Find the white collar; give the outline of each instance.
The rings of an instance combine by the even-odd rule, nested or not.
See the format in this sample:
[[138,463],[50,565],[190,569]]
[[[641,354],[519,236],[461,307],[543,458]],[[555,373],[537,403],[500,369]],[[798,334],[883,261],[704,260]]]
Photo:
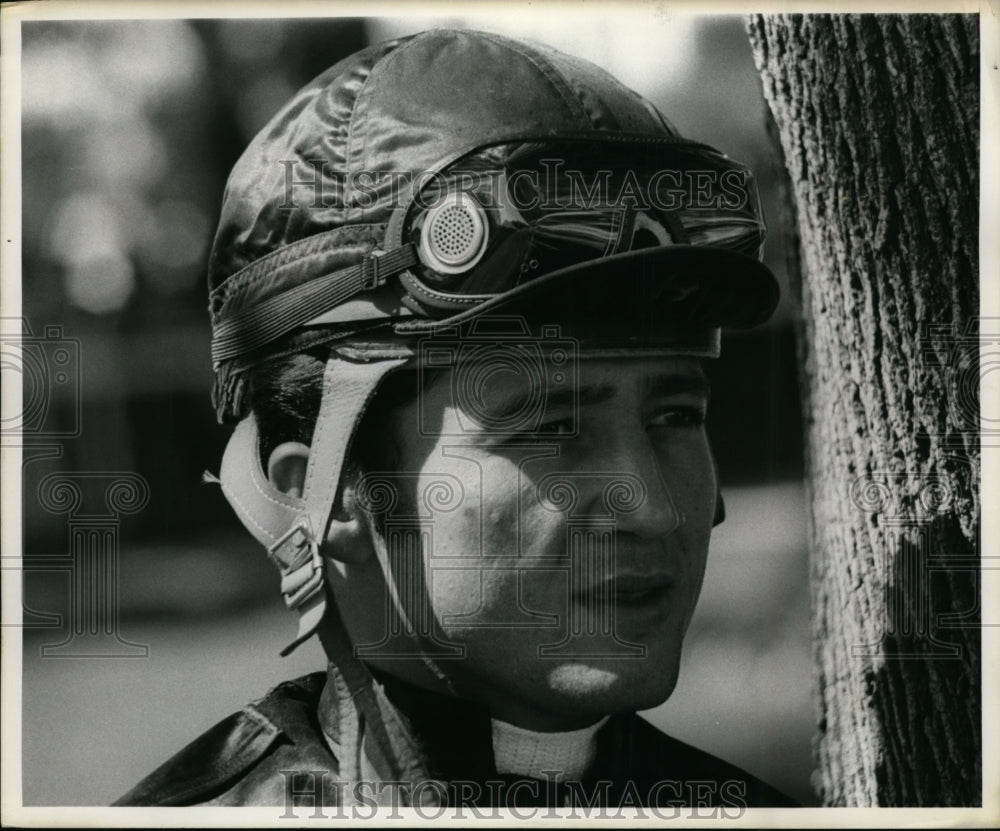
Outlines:
[[543,772],[548,771],[550,777],[554,778],[554,771],[559,772],[561,780],[579,780],[594,760],[597,748],[596,734],[610,717],[606,716],[595,724],[573,731],[551,733],[532,731],[492,718],[493,751],[497,773],[525,776],[541,779],[546,778]]

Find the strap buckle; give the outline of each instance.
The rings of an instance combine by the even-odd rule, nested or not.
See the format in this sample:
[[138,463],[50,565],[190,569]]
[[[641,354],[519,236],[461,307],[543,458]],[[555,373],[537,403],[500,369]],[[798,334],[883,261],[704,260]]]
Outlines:
[[294,610],[300,608],[316,596],[323,588],[324,581],[323,564],[318,545],[307,518],[302,518],[268,549],[268,555],[278,568],[282,576],[281,589],[287,608]]
[[369,290],[377,288],[385,284],[388,279],[380,274],[380,259],[384,256],[386,252],[376,249],[368,254],[362,261],[362,275],[361,280],[362,286],[362,290]]

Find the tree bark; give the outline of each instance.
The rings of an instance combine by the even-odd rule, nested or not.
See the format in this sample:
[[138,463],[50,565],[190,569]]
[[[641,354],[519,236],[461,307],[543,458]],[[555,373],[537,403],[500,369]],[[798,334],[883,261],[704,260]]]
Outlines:
[[980,632],[978,567],[979,491],[978,220],[979,32],[975,15],[797,15],[749,17],[748,28],[767,99],[778,127],[796,205],[801,248],[804,379],[818,721],[815,784],[825,804],[835,806],[967,806],[981,804]]

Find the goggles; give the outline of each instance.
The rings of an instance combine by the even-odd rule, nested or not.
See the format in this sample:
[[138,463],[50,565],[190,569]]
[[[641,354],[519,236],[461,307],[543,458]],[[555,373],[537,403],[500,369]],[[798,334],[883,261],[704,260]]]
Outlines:
[[387,234],[387,249],[410,243],[418,253],[418,263],[400,274],[406,305],[432,317],[465,309],[555,271],[630,251],[674,245],[692,245],[727,249],[760,259],[765,235],[756,186],[749,169],[704,146],[688,143],[639,142],[626,144],[563,141],[496,145],[463,157],[416,183],[409,203],[398,208]]
[[[250,307],[219,318],[213,335],[214,364],[250,354],[303,326],[337,326],[349,331],[395,322],[404,330],[413,317],[443,321],[551,274],[630,252],[676,246],[727,250],[760,260],[765,232],[756,185],[749,169],[702,144],[659,137],[620,137],[604,139],[517,140],[480,147],[410,179],[387,224],[383,248],[365,255],[361,263],[312,278]],[[322,234],[285,246],[278,264],[313,261],[325,243]],[[338,229],[329,230],[331,251],[336,249]],[[267,260],[249,265],[246,270],[271,267]],[[675,275],[664,273],[661,278],[667,285]]]

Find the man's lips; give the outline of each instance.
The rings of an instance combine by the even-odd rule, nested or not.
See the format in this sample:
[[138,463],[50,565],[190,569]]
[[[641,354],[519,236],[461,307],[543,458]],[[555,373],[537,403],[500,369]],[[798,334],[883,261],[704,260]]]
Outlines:
[[621,574],[604,581],[589,585],[572,593],[575,601],[590,604],[601,604],[611,601],[618,607],[623,609],[652,606],[657,606],[666,600],[674,581],[671,575],[661,573],[644,575],[634,574]]

